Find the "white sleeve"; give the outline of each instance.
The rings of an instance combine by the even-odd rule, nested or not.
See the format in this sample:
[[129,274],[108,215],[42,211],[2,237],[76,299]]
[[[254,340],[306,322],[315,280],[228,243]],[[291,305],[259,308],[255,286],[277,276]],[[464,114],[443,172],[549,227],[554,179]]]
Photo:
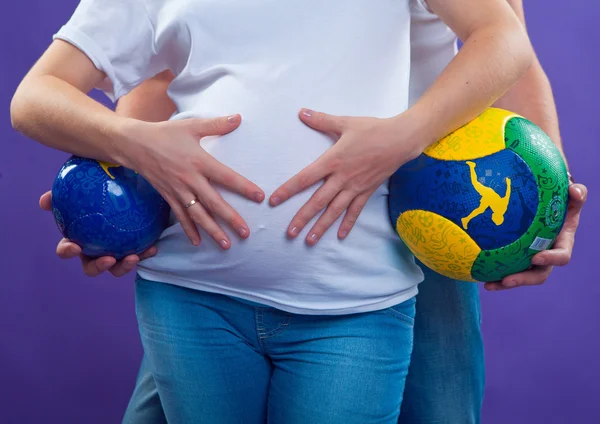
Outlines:
[[82,0],[70,19],[53,37],[70,43],[87,55],[97,68],[108,76],[97,88],[105,92],[113,101],[124,95],[141,83],[166,68],[160,61],[156,52],[154,27],[143,0]]

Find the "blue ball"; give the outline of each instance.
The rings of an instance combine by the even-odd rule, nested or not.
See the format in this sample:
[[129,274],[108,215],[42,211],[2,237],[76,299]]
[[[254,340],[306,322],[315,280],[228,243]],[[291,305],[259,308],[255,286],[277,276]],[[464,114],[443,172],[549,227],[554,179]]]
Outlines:
[[81,246],[83,254],[93,257],[110,256],[120,259],[131,254],[139,254],[154,244],[168,224],[170,208],[168,204],[154,188],[142,176],[131,170],[121,166],[73,156],[61,168],[55,180],[52,190],[52,208],[54,217],[61,233],[67,238]]

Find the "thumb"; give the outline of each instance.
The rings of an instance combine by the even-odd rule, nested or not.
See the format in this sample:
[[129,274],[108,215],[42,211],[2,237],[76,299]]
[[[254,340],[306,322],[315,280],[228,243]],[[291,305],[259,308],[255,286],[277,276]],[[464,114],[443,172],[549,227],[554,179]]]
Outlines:
[[587,199],[587,191],[588,193],[587,187],[581,184],[576,183],[569,186],[569,193],[570,199],[569,197],[570,206],[576,208],[577,212],[581,210],[584,204]]
[[346,118],[327,114],[326,113],[313,111],[309,109],[302,109],[299,114],[300,118],[305,124],[314,129],[319,131],[341,135],[345,128]]
[[215,136],[228,134],[239,127],[241,123],[241,116],[238,114],[226,117],[222,117],[207,119],[193,118],[188,120],[192,133],[196,136],[200,138],[208,136]]
[[52,196],[51,191],[47,191],[40,197],[39,204],[41,209],[46,211],[50,211],[52,208]]
[[569,188],[569,203],[566,218],[561,233],[566,231],[575,234],[579,224],[580,216],[582,209],[587,198],[587,189],[584,185],[578,184],[572,184]]

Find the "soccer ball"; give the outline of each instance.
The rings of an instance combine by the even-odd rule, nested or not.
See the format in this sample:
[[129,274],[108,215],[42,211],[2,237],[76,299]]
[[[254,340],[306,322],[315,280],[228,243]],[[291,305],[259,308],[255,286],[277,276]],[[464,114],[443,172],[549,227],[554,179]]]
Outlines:
[[124,167],[79,157],[73,156],[61,168],[55,180],[52,191],[52,208],[54,217],[61,233],[67,238],[81,246],[83,254],[93,257],[110,256],[120,259],[131,254],[139,254],[151,246],[159,237],[168,224],[170,208],[166,202],[160,195],[144,178],[133,171]]
[[497,281],[508,275],[528,269],[535,254],[551,247],[564,222],[568,200],[568,176],[565,164],[559,151],[547,135],[533,123],[509,111],[491,108],[478,117],[428,148],[422,155],[401,167],[390,179],[389,210],[393,225],[401,238],[418,259],[433,270],[454,279],[469,281]]

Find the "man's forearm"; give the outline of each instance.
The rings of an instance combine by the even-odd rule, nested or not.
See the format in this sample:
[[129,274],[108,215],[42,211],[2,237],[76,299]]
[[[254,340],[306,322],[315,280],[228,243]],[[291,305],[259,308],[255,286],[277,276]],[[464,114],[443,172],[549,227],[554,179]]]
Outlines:
[[[533,64],[526,74],[502,97],[496,102],[494,106],[512,111],[521,115],[533,122],[544,130],[554,142],[564,156],[556,106],[550,82],[544,70],[537,57],[534,56]],[[526,25],[522,0],[507,0],[524,26]]]
[[502,97],[495,104],[495,106],[515,112],[523,116],[542,128],[550,137],[564,155],[559,127],[557,111],[551,86],[547,76],[537,59],[531,69]]
[[119,100],[115,111],[120,115],[144,121],[151,122],[160,122],[168,120],[176,110],[176,106],[167,94],[168,87],[174,76],[168,70],[146,81]]

